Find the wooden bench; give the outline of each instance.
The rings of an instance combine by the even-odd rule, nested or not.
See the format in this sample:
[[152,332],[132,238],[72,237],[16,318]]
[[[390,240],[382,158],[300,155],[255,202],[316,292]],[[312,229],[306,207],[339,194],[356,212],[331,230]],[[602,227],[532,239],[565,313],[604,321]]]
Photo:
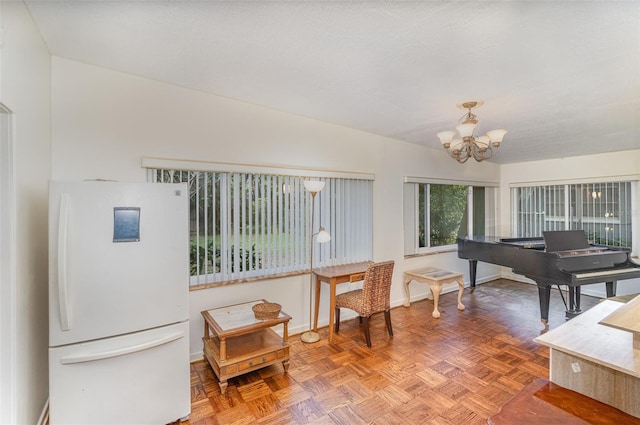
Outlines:
[[638,425],[640,420],[613,407],[574,391],[564,388],[544,379],[537,378],[501,407],[500,411],[488,418],[488,425],[532,425],[551,424],[574,425],[603,425],[607,424],[626,425]]
[[458,303],[457,308],[464,311],[465,307],[461,302],[461,299],[464,287],[463,273],[457,273],[444,270],[433,267],[428,267],[422,269],[407,271],[404,272],[404,284],[406,295],[405,307],[410,307],[410,300],[409,283],[413,280],[423,283],[427,283],[433,296],[434,304],[434,309],[431,315],[435,318],[439,318],[440,314],[438,307],[439,298],[443,284],[458,283],[459,288],[458,295]]

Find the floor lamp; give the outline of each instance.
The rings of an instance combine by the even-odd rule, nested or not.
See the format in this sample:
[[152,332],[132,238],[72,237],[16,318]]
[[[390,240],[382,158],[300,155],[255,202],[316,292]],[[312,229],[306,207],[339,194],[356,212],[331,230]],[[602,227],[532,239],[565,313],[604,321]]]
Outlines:
[[314,238],[315,236],[318,243],[327,243],[331,238],[328,232],[326,232],[322,226],[317,233],[313,233],[315,204],[315,198],[317,193],[325,187],[325,181],[309,180],[305,180],[304,185],[305,189],[311,193],[312,197],[310,233],[310,262],[309,277],[310,281],[309,288],[309,331],[302,334],[301,341],[305,343],[312,343],[316,342],[320,339],[318,333],[313,331],[312,325],[313,283],[313,254]]

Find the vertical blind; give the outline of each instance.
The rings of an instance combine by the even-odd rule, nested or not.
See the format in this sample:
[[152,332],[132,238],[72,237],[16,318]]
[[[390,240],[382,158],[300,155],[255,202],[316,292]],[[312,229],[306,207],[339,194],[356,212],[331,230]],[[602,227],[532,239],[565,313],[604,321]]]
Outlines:
[[303,271],[310,267],[310,248],[313,234],[322,226],[333,236],[328,244],[317,244],[314,239],[314,265],[319,266],[370,260],[372,253],[372,181],[338,178],[323,178],[326,187],[316,195],[314,224],[310,223],[312,203],[312,195],[303,188],[304,177],[249,173],[150,169],[151,182],[188,182],[190,198],[190,246],[191,286]]
[[593,243],[615,246],[632,246],[632,182],[604,182],[598,183],[517,187],[513,188],[514,197],[515,237],[540,237],[545,230],[583,229]]
[[579,184],[571,186],[570,195],[570,219],[572,229],[584,229],[590,239],[596,243],[615,246],[632,246],[632,198],[630,182],[609,182],[607,183]]
[[516,234],[517,237],[533,237],[542,236],[542,231],[553,230],[566,230],[566,213],[565,186],[561,185],[549,185],[545,186],[515,188],[516,216],[515,224],[517,229]]

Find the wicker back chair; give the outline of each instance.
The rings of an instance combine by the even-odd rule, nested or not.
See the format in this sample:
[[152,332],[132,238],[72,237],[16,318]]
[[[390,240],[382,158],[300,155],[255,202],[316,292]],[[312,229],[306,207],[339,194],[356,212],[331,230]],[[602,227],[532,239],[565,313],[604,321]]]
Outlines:
[[360,320],[363,324],[367,346],[371,348],[371,342],[369,328],[369,319],[373,313],[384,312],[386,326],[390,337],[393,337],[393,333],[390,316],[390,290],[394,265],[394,261],[385,261],[387,262],[374,263],[370,264],[365,273],[363,285],[362,289],[355,290],[343,293],[336,296],[335,312],[335,332],[339,333],[340,317],[340,308],[347,308],[355,311],[360,316]]

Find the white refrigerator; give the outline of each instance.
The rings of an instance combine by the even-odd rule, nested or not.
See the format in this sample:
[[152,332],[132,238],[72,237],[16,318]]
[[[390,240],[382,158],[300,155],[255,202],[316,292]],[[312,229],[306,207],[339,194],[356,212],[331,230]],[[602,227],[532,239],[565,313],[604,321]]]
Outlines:
[[127,183],[102,181],[62,182],[51,181],[49,191],[49,361],[50,424],[164,424],[187,418],[190,411],[189,327],[188,315],[189,243],[188,191],[185,184]]

